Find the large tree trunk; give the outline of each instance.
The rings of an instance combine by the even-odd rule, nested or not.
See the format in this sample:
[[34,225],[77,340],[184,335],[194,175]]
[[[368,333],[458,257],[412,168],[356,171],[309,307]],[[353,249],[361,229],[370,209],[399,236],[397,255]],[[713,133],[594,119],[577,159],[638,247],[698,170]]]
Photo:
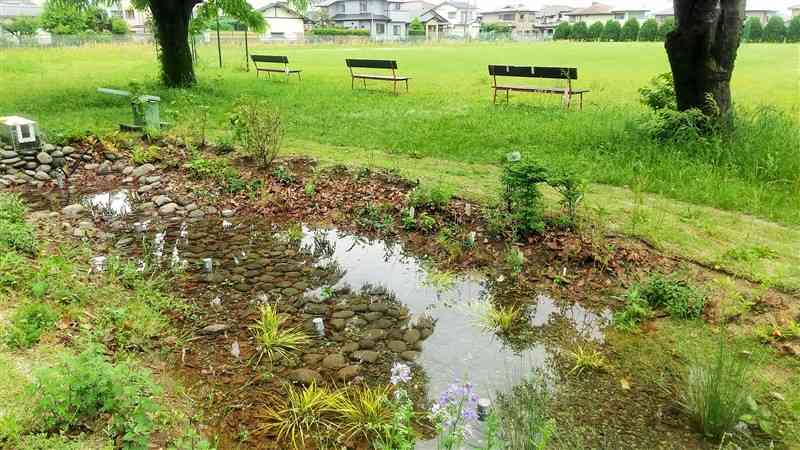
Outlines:
[[[667,35],[665,45],[673,75],[678,109],[682,111],[692,108],[698,108],[708,115],[727,115],[731,107],[730,81],[738,48],[740,43],[745,7],[745,0],[673,0],[676,22],[676,29]],[[709,93],[716,103],[716,107],[708,103],[706,99]]]
[[188,29],[193,7],[199,2],[195,0],[151,0],[150,6],[156,30],[156,36],[160,48],[161,74],[163,83],[170,87],[185,87],[194,84],[196,80],[193,68],[193,60],[188,38]]

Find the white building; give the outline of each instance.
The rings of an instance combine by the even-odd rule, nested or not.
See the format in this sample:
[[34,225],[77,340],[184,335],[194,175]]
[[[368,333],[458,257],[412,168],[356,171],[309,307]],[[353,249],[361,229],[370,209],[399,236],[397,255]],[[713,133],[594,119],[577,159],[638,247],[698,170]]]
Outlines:
[[425,24],[427,38],[432,39],[451,37],[464,38],[468,36],[472,38],[478,37],[480,30],[480,24],[478,10],[476,5],[468,2],[446,1],[426,11],[420,16],[420,20]]
[[274,2],[257,9],[263,16],[265,20],[267,28],[264,38],[274,40],[295,40],[303,38],[305,27],[305,16],[299,13],[292,8],[285,2]]

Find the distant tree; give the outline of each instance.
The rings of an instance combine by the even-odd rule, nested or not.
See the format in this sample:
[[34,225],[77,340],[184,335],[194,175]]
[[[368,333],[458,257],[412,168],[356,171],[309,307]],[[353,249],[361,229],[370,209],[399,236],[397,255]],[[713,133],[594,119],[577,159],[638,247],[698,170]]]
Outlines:
[[769,20],[763,31],[763,42],[784,42],[786,33],[786,28],[783,19],[778,16],[772,16]]
[[47,1],[44,6],[43,12],[40,18],[42,28],[54,34],[61,35],[66,35],[84,33],[87,29],[87,17],[84,10],[76,5],[60,3],[60,2]]
[[658,24],[656,20],[651,18],[645,21],[641,26],[639,30],[638,39],[640,41],[652,42],[658,40]]
[[587,39],[592,41],[596,41],[600,39],[602,35],[604,28],[603,23],[599,21],[596,21],[589,26]]
[[39,22],[37,18],[33,17],[16,17],[0,22],[0,28],[19,39],[23,37],[29,37],[35,35],[39,27]]
[[667,35],[675,29],[675,23],[674,18],[668,17],[662,23],[659,27],[658,32],[658,40],[665,41]]
[[792,18],[792,19],[788,27],[786,36],[787,38],[787,42],[794,43],[800,42],[800,16],[796,16]]
[[625,23],[622,28],[620,36],[620,41],[636,41],[638,37],[640,26],[638,20],[635,18],[629,18]]
[[601,37],[601,41],[607,42],[614,41],[619,41],[621,33],[621,26],[616,20],[610,19],[605,23]]
[[578,22],[573,25],[570,35],[572,39],[578,41],[584,41],[588,39],[589,32],[587,24],[584,22]]
[[750,17],[746,22],[743,29],[742,35],[744,41],[749,42],[761,42],[763,33],[763,28],[760,19],[756,17]]
[[425,36],[426,32],[425,31],[424,26],[420,20],[419,17],[415,17],[409,24],[408,35],[411,36]]
[[112,34],[119,35],[124,35],[129,32],[129,28],[127,23],[124,19],[117,17],[111,18],[111,24],[110,29]]
[[556,27],[553,34],[553,40],[565,40],[570,38],[571,29],[571,25],[567,22],[560,22]]

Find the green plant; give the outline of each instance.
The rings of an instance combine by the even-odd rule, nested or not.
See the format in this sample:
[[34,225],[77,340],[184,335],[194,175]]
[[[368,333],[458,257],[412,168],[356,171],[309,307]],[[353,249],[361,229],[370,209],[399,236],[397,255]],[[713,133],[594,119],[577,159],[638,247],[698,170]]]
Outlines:
[[406,230],[413,230],[417,228],[417,224],[415,208],[412,206],[402,211],[400,219],[402,227]]
[[490,332],[508,335],[512,332],[519,322],[523,315],[523,309],[516,305],[495,305],[490,299],[486,298],[468,304],[467,308],[475,323],[480,327]]
[[657,273],[646,280],[639,289],[639,293],[647,302],[651,306],[656,308],[661,307],[666,308],[670,315],[675,318],[691,319],[700,317],[704,309],[707,297],[685,281],[668,278]]
[[0,192],[0,246],[4,246],[10,249],[14,249],[24,253],[33,254],[37,253],[38,249],[38,245],[33,227],[29,224],[25,222],[25,216],[27,209],[21,198],[15,194]]
[[124,19],[115,17],[110,20],[110,31],[114,34],[119,35],[123,35],[128,34],[129,30],[127,23]]
[[503,189],[502,196],[507,212],[513,221],[515,230],[524,235],[540,232],[544,230],[542,197],[537,184],[547,181],[546,169],[534,162],[521,160],[523,161],[509,161],[503,167],[501,182]]
[[160,148],[155,145],[150,145],[146,146],[142,145],[143,146],[138,146],[132,151],[131,155],[131,159],[134,163],[138,165],[155,162],[161,160]]
[[572,361],[572,367],[569,371],[569,374],[574,374],[581,375],[585,371],[595,371],[602,370],[608,365],[605,356],[597,349],[589,345],[576,345],[573,349],[566,352],[566,356]]
[[58,318],[58,314],[53,307],[44,303],[34,302],[28,302],[18,307],[12,314],[10,318],[10,325],[4,330],[4,340],[7,345],[14,348],[27,348],[32,346],[37,343],[43,333],[54,325]]
[[394,219],[388,211],[390,207],[384,204],[378,205],[370,204],[356,210],[356,220],[359,225],[371,231],[389,233],[392,231],[394,224]]
[[640,102],[654,111],[666,110],[676,110],[677,106],[673,78],[671,72],[665,72],[651,79],[649,86],[645,86],[639,89],[640,98]]
[[514,246],[509,246],[506,251],[505,261],[514,275],[519,275],[523,270],[526,259],[523,253],[518,247]]
[[430,233],[434,232],[437,228],[438,224],[435,218],[423,211],[419,216],[417,221],[419,229],[425,233]]
[[298,351],[310,342],[310,337],[304,332],[296,328],[286,328],[284,325],[287,319],[279,314],[276,308],[269,304],[261,306],[260,317],[255,326],[250,327],[258,345],[261,347],[262,354],[266,355],[269,361],[272,362],[278,357],[284,359],[288,359],[292,353]]
[[309,181],[305,184],[304,189],[304,194],[308,197],[309,197],[313,198],[316,194],[316,185],[313,181]]
[[732,430],[736,424],[748,409],[748,398],[751,393],[751,365],[745,360],[721,338],[717,351],[712,354],[698,354],[687,370],[680,393],[680,402],[699,431],[710,438],[719,439]]
[[284,399],[275,398],[264,410],[260,416],[263,421],[262,430],[276,437],[276,441],[290,444],[292,449],[297,450],[305,449],[312,444],[317,444],[318,448],[334,433],[338,426],[337,422],[339,412],[336,407],[342,403],[342,394],[338,392],[333,392],[313,384],[303,389],[298,389],[292,386],[287,386],[287,391]]
[[516,233],[513,217],[507,211],[502,208],[496,207],[487,207],[483,209],[483,216],[486,232],[489,236],[495,239],[509,239],[514,237]]
[[347,390],[342,396],[337,398],[333,405],[339,417],[338,433],[342,435],[347,441],[360,441],[371,442],[386,438],[386,428],[391,424],[394,413],[390,399],[391,390],[389,386],[377,387],[363,386]]
[[638,286],[633,286],[626,294],[626,303],[623,310],[614,313],[614,326],[620,329],[630,331],[637,329],[642,322],[652,317],[653,313],[646,299],[641,296]]
[[56,366],[35,371],[35,381],[30,389],[30,395],[35,399],[33,415],[44,431],[71,431],[80,426],[86,426],[103,415],[108,415],[108,428],[112,436],[117,438],[123,448],[136,449],[148,449],[150,434],[154,429],[153,415],[159,407],[151,398],[158,393],[157,387],[153,382],[149,373],[124,362],[115,365],[106,360],[99,348],[92,348],[77,355],[65,354]]
[[284,165],[278,165],[272,170],[272,175],[280,184],[288,186],[294,183],[297,177]]
[[510,392],[498,394],[493,411],[496,420],[499,424],[496,439],[500,440],[506,445],[501,448],[528,450],[543,450],[549,447],[556,433],[556,421],[546,415],[550,399],[546,382],[538,377],[531,377],[513,388]]
[[418,186],[408,194],[408,205],[412,207],[419,208],[425,207],[436,210],[443,210],[449,203],[453,196],[453,192],[450,190],[440,186],[424,187]]
[[0,253],[0,293],[5,292],[12,292],[18,290],[22,290],[22,286],[26,283],[30,276],[30,272],[27,269],[28,260],[13,250],[8,250]]
[[280,114],[268,101],[241,97],[234,106],[233,112],[230,116],[230,122],[234,131],[234,135],[242,147],[245,154],[254,158],[263,168],[271,165],[277,156],[280,147],[284,132]]
[[203,158],[199,157],[190,160],[187,165],[190,175],[198,179],[211,179],[217,181],[224,182],[233,177],[238,177],[236,170],[232,167],[227,159],[221,158]]
[[297,242],[301,241],[304,235],[303,229],[301,223],[293,223],[286,227],[286,236],[289,242]]

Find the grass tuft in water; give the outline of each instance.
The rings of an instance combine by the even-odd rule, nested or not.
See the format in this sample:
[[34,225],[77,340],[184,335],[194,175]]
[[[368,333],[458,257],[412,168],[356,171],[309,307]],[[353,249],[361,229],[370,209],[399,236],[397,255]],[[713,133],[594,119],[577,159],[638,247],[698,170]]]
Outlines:
[[737,351],[726,344],[724,339],[720,339],[719,347],[713,355],[697,355],[688,368],[680,394],[680,403],[690,417],[695,427],[706,436],[713,439],[721,439],[726,434],[732,431],[739,420],[748,411],[748,399],[752,392],[750,363],[739,355]]
[[270,362],[274,361],[276,357],[287,358],[294,352],[298,351],[310,342],[310,337],[304,332],[296,328],[288,328],[282,327],[287,320],[278,314],[276,308],[269,304],[261,306],[261,316],[256,325],[250,328],[258,344],[261,348],[262,354],[266,355]]
[[568,374],[582,375],[586,371],[597,371],[605,369],[608,363],[604,355],[599,350],[588,344],[576,345],[574,349],[566,352],[567,357],[571,360],[572,366]]

